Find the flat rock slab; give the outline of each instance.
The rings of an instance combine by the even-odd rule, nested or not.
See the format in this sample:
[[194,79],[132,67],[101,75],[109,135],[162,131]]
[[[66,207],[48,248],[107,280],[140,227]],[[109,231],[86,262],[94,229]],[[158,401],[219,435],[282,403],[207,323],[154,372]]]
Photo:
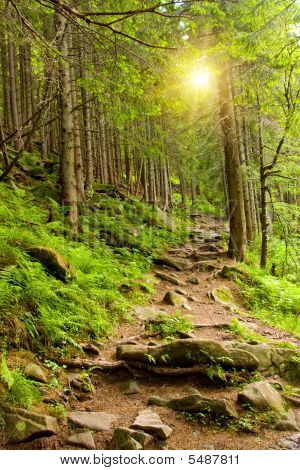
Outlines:
[[196,230],[193,233],[197,235],[199,238],[204,239],[205,242],[211,242],[217,240],[222,240],[223,238],[224,237],[220,234],[216,232],[211,231],[207,231],[199,230],[200,229]]
[[50,416],[34,413],[30,411],[22,409],[12,409],[5,414],[5,427],[6,443],[17,443],[28,442],[37,438],[51,436],[58,433],[58,427],[56,418]]
[[154,444],[154,440],[153,436],[142,431],[122,427],[114,429],[113,436],[108,449],[115,450],[138,450],[147,449],[151,448]]
[[69,421],[78,426],[87,428],[91,430],[98,431],[106,431],[110,430],[112,423],[117,419],[116,415],[103,412],[93,412],[79,411],[75,411],[69,413],[68,417]]
[[163,424],[162,420],[158,414],[149,409],[145,409],[140,412],[136,418],[134,422],[130,427],[130,428],[142,430],[142,431],[151,433],[162,439],[168,438],[172,432],[172,428],[167,425]]
[[184,396],[177,398],[177,397],[166,400],[155,396],[149,397],[148,401],[148,405],[162,406],[170,408],[176,411],[183,411],[191,413],[196,413],[203,412],[210,413],[216,416],[225,416],[229,418],[238,418],[238,415],[235,409],[224,399],[210,399],[202,396],[196,389],[192,389],[191,392]]
[[160,257],[153,260],[156,265],[164,266],[168,266],[178,271],[183,271],[189,267],[189,263],[184,259],[174,258],[167,255]]
[[281,448],[285,449],[294,450],[300,450],[300,433],[297,433],[280,440],[277,445]]
[[155,318],[166,313],[163,311],[150,306],[139,306],[139,305],[134,307],[134,315],[139,319],[143,321],[144,321]]
[[159,278],[166,281],[178,286],[184,286],[187,285],[183,282],[182,282],[173,276],[170,275],[162,272],[156,271],[155,272],[155,276]]
[[77,447],[86,448],[84,449],[92,450],[96,448],[94,440],[93,435],[90,431],[86,431],[88,432],[84,432],[72,435],[67,439],[67,443]]

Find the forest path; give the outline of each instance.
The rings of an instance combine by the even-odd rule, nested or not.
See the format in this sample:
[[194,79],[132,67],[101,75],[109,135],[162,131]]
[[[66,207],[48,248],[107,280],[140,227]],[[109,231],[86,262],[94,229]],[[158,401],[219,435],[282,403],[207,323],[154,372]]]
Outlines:
[[[238,290],[234,282],[222,278],[203,268],[201,260],[197,270],[195,258],[202,258],[201,254],[206,253],[205,258],[217,258],[207,262],[221,269],[223,265],[234,264],[224,254],[220,254],[222,242],[219,238],[226,230],[225,223],[210,217],[198,216],[189,241],[185,246],[171,249],[168,254],[169,260],[180,260],[188,265],[185,270],[179,271],[167,266],[154,267],[153,274],[159,272],[177,279],[182,286],[177,286],[166,280],[159,279],[150,306],[169,314],[180,312],[196,324],[211,325],[195,329],[193,336],[202,339],[231,340],[236,338],[229,330],[217,327],[221,323],[229,323],[232,317],[236,317],[250,328],[269,339],[299,343],[294,337],[282,331],[263,324],[243,308],[238,313],[234,313],[218,303],[210,299],[208,295],[211,290],[221,286],[227,286],[238,300]],[[136,378],[140,393],[129,395],[124,394],[124,387],[133,378],[129,371],[121,370],[110,374],[99,372],[92,374],[92,380],[95,387],[95,394],[85,401],[72,403],[71,410],[103,411],[117,415],[116,420],[113,424],[113,428],[121,426],[130,427],[138,413],[146,408],[148,397],[154,395],[165,397],[183,395],[185,385],[190,385],[198,389],[203,396],[211,398],[226,398],[230,403],[235,403],[238,387],[221,387],[213,382],[206,381],[196,376],[174,377],[157,377],[141,371]],[[291,432],[282,432],[266,429],[248,433],[216,426],[214,422],[208,422],[203,425],[179,415],[171,409],[159,407],[152,407],[159,415],[164,423],[173,429],[171,436],[165,441],[159,441],[156,448],[171,449],[204,449],[212,446],[216,449],[270,449],[283,437],[291,434]],[[135,323],[125,323],[120,326],[115,340],[107,342],[101,353],[101,359],[112,361],[116,359],[116,347],[121,344],[142,344],[146,345],[150,342],[163,343],[158,337],[151,337],[145,329],[145,321],[137,319]],[[191,310],[186,310],[187,306],[176,307],[169,305],[163,300],[166,293],[178,289],[183,293]],[[113,430],[94,434],[97,449],[106,449],[113,434]],[[192,284],[186,280],[195,272],[197,276],[199,284]],[[138,308],[139,315],[147,312],[147,307]],[[63,444],[62,448],[69,448]]]

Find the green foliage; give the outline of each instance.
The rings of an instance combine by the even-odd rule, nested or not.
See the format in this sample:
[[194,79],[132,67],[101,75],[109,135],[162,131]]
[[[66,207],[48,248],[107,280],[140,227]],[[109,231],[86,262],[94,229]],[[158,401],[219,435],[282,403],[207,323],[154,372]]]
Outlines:
[[8,389],[8,396],[11,401],[15,404],[27,408],[31,408],[33,404],[40,401],[41,397],[40,393],[38,389],[33,382],[26,378],[19,370],[15,369],[12,371],[9,370],[6,361],[5,353],[2,353],[2,358],[1,362],[0,375],[1,379],[6,385]]
[[181,315],[181,314],[177,312],[172,315],[166,315],[162,314],[156,318],[153,322],[150,321],[146,323],[146,328],[151,334],[158,333],[160,337],[168,340],[178,336],[181,333],[186,333],[193,330],[193,325],[190,320],[186,317]]
[[216,377],[222,380],[226,379],[225,378],[225,372],[221,365],[217,364],[216,364],[209,366],[207,369],[207,374],[209,378],[213,381],[215,378]]
[[[268,243],[268,259],[266,271],[269,274],[274,264],[276,275],[281,278],[284,278],[290,282],[295,283],[300,283],[300,269],[299,246],[299,240],[296,235],[299,214],[294,213],[292,217],[287,218],[288,211],[292,211],[290,206],[284,205],[286,207],[281,207],[287,219],[285,225],[275,222],[273,226],[275,233],[269,236]],[[248,251],[247,256],[249,264],[253,266],[258,266],[260,257],[260,237],[257,237]],[[287,239],[283,236],[282,231],[285,227],[290,229],[289,233],[284,232]],[[277,230],[279,225],[280,225],[281,230]]]
[[[40,349],[46,346],[77,346],[77,340],[104,337],[112,333],[115,324],[123,318],[128,318],[131,306],[152,290],[151,283],[145,276],[151,265],[151,258],[140,251],[141,245],[151,253],[153,249],[163,250],[171,243],[176,243],[185,231],[170,232],[159,226],[152,227],[148,224],[151,217],[151,208],[133,199],[131,202],[105,197],[105,203],[109,209],[107,214],[98,209],[94,214],[86,208],[82,218],[82,232],[80,240],[72,241],[66,236],[61,209],[53,200],[51,206],[56,216],[55,221],[47,223],[50,202],[36,199],[27,189],[13,189],[0,185],[0,327],[7,337],[8,343],[21,346],[33,345]],[[42,245],[55,250],[69,262],[76,274],[72,281],[64,283],[50,275],[41,264],[27,254],[27,249],[34,245]],[[137,244],[137,248],[132,250],[125,247],[108,248],[100,234],[101,227],[112,228],[121,233],[120,240],[126,232]],[[139,232],[138,238],[130,234],[136,230]]]
[[68,414],[67,410],[66,409],[62,404],[56,402],[54,403],[49,404],[48,409],[49,407],[49,414],[54,417],[58,419],[58,420],[62,420],[66,418]]
[[256,342],[269,343],[273,345],[274,347],[291,349],[295,349],[297,347],[288,342],[280,342],[269,339],[257,333],[249,328],[245,325],[243,325],[239,322],[237,318],[233,317],[230,323],[230,330],[233,334],[238,336],[243,339],[250,342],[252,341]]
[[300,322],[299,318],[300,306],[300,287],[290,282],[284,278],[279,278],[270,275],[264,271],[249,265],[240,266],[246,275],[237,275],[237,281],[247,306],[255,313],[258,318],[271,325],[279,327],[294,334],[300,338]]
[[254,331],[248,328],[240,323],[237,318],[233,317],[230,322],[230,331],[234,334],[246,340],[246,341],[250,341],[265,342],[265,337],[262,336],[258,334]]

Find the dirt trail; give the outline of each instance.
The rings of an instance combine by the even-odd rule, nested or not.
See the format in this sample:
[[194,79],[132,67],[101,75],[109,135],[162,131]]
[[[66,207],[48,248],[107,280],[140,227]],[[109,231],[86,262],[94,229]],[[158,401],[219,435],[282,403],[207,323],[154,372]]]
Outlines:
[[[129,371],[121,371],[109,375],[103,373],[93,374],[93,383],[97,392],[92,398],[82,403],[72,403],[72,410],[101,411],[117,414],[118,418],[113,427],[122,426],[129,427],[138,413],[146,407],[149,395],[168,396],[180,395],[187,384],[196,387],[202,395],[212,398],[225,398],[232,402],[236,402],[237,387],[221,387],[197,377],[170,378],[166,377],[155,377],[143,372],[137,379],[141,392],[133,395],[124,395],[123,390],[125,382],[132,378]],[[193,236],[187,244],[181,248],[170,250],[170,257],[188,260],[189,268],[183,271],[177,271],[172,268],[164,266],[155,267],[154,272],[158,271],[175,277],[185,285],[179,288],[184,290],[187,297],[194,299],[188,300],[191,310],[169,306],[163,300],[165,293],[179,287],[165,280],[158,280],[155,294],[150,305],[169,314],[179,310],[182,315],[188,315],[193,323],[210,325],[229,322],[232,317],[237,315],[208,298],[208,292],[217,287],[227,285],[238,298],[237,286],[232,282],[221,278],[207,271],[196,272],[200,284],[194,285],[186,282],[193,272],[192,266],[197,262],[190,256],[196,253],[206,252],[210,245],[219,246],[220,242],[216,240],[204,241],[202,230],[221,233],[226,229],[223,223],[212,218],[199,218]],[[216,449],[264,449],[273,448],[277,441],[292,433],[258,429],[258,432],[248,433],[217,427],[213,421],[202,425],[197,422],[188,420],[168,408],[153,407],[165,423],[173,428],[173,434],[165,441],[161,441],[157,448],[170,449],[202,449],[212,445]],[[148,344],[150,340],[160,341],[157,337],[153,338],[145,336],[144,323],[138,321],[134,324],[123,324],[118,331],[118,337],[101,351],[101,359],[115,360],[116,346],[122,342],[135,341],[141,344]],[[298,343],[294,337],[276,329],[263,324],[253,317],[239,313],[237,317],[258,333],[270,339],[276,339]],[[235,339],[230,332],[220,328],[208,327],[196,329],[194,333],[195,337],[222,340]],[[113,430],[94,434],[97,449],[105,449],[110,441]],[[215,259],[211,262],[220,267],[233,263],[226,256]],[[212,257],[216,256],[212,250]],[[63,445],[62,448],[70,448]]]
[[[223,222],[207,217],[203,218],[198,216],[190,241],[183,247],[171,249],[168,254],[173,260],[180,259],[188,263],[187,269],[179,271],[167,266],[155,266],[152,274],[158,271],[177,279],[182,286],[157,278],[156,290],[150,305],[169,314],[179,311],[183,315],[187,315],[194,324],[212,325],[196,329],[193,334],[196,338],[223,340],[230,340],[235,338],[230,331],[213,326],[222,323],[228,323],[234,315],[255,331],[269,339],[283,340],[299,344],[295,337],[263,324],[243,309],[237,315],[209,298],[208,293],[213,289],[220,286],[228,286],[238,299],[238,290],[234,283],[224,279],[210,271],[202,268],[202,264],[196,260],[204,257],[212,260],[207,262],[220,268],[233,263],[222,253],[222,243],[217,235],[226,232],[226,227]],[[236,407],[237,411],[242,412],[236,404],[237,393],[240,389],[236,386],[221,387],[208,379],[198,376],[172,377],[157,377],[145,372],[138,372],[135,378],[140,388],[139,394],[124,395],[124,384],[133,378],[130,370],[121,370],[110,374],[101,372],[90,373],[95,390],[94,394],[81,401],[72,400],[68,408],[73,411],[94,411],[111,413],[118,416],[110,431],[93,433],[97,449],[107,449],[112,436],[113,429],[120,426],[129,427],[139,412],[146,408],[149,396],[156,395],[164,398],[182,395],[187,384],[197,388],[204,397],[213,398],[225,398]],[[215,450],[230,449],[272,449],[280,439],[291,434],[290,430],[283,432],[260,428],[251,432],[244,432],[219,426],[214,421],[207,421],[203,424],[185,417],[168,408],[155,407],[151,408],[159,414],[164,424],[168,425],[174,430],[169,438],[156,444],[156,449],[209,449],[212,445]],[[132,323],[125,323],[119,327],[116,337],[106,343],[101,351],[100,359],[111,361],[116,359],[116,347],[122,343],[149,344],[150,341],[163,342],[157,337],[149,337],[144,328],[145,322],[138,319]],[[190,309],[174,307],[166,304],[163,300],[166,291],[182,289]],[[72,431],[65,420],[60,425],[60,433],[55,445],[61,449],[73,449],[65,440]],[[192,284],[186,280],[194,273],[198,276],[199,284]]]

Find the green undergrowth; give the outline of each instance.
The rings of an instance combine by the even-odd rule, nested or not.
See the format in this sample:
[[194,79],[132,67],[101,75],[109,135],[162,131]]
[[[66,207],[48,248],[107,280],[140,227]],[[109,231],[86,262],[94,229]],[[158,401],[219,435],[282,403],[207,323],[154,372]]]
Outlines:
[[230,323],[230,329],[231,333],[249,342],[265,343],[269,343],[269,344],[279,348],[283,348],[296,349],[295,346],[288,342],[280,342],[269,339],[261,335],[239,322],[237,318],[233,317]]
[[222,415],[214,415],[210,412],[209,408],[205,411],[195,413],[185,412],[178,412],[177,415],[179,418],[183,418],[188,421],[196,422],[200,424],[200,426],[212,426],[212,428],[217,429],[222,428],[234,432],[243,432],[247,433],[256,432],[259,428],[264,429],[273,429],[278,421],[278,418],[273,411],[269,411],[260,413],[255,412],[251,407],[247,407],[243,415],[242,415],[237,419]]
[[30,408],[36,403],[41,402],[41,394],[39,390],[36,386],[36,383],[28,379],[23,375],[21,371],[16,368],[14,370],[10,370],[7,365],[6,360],[5,354],[2,352],[2,356],[0,368],[0,378],[2,382],[6,385],[6,389],[3,394],[7,393],[8,400],[13,404],[21,406],[26,408]]
[[[116,324],[124,318],[129,319],[129,314],[132,305],[145,302],[145,298],[152,290],[152,282],[147,274],[151,266],[151,258],[154,249],[164,250],[171,243],[178,243],[184,238],[185,230],[181,226],[173,232],[167,230],[158,224],[150,227],[142,214],[147,214],[149,209],[136,201],[129,202],[106,197],[105,204],[110,211],[82,211],[81,230],[78,241],[73,241],[69,238],[61,208],[54,199],[47,197],[41,199],[34,196],[31,187],[24,188],[1,184],[0,189],[0,318],[1,342],[8,346],[21,347],[42,351],[46,348],[59,346],[63,351],[70,346],[78,347],[78,341],[96,339],[110,335],[113,331]],[[29,247],[37,245],[50,248],[62,255],[75,271],[75,278],[67,282],[63,282],[50,275],[39,262],[30,257],[27,251]],[[139,233],[131,235],[147,248],[147,254],[138,248],[116,247],[108,247],[98,227],[102,224],[102,216],[107,218],[118,231],[123,227]],[[120,218],[117,211],[111,208],[119,206]]]
[[181,244],[185,242],[187,233],[186,228],[187,221],[183,221],[182,214],[176,214],[174,210],[170,215],[143,203],[133,196],[128,197],[123,200],[117,197],[113,198],[104,193],[95,193],[92,198],[90,203],[94,209],[93,213],[87,209],[84,210],[81,218],[82,232],[80,239],[92,246],[95,241],[100,238],[105,239],[108,244],[117,247],[125,247],[138,250],[150,256],[157,252],[165,251],[170,244]]
[[246,306],[260,319],[265,323],[274,326],[291,333],[300,338],[300,286],[289,281],[285,278],[281,278],[271,275],[266,271],[247,264],[242,264],[239,266],[240,272],[231,271],[230,277],[234,278],[238,284]]
[[193,324],[188,318],[181,315],[181,314],[177,312],[172,315],[166,315],[162,314],[158,317],[152,322],[150,321],[146,323],[146,327],[147,331],[151,334],[156,333],[161,337],[167,340],[171,340],[175,337],[180,336],[180,333],[187,333],[193,330]]
[[196,212],[203,214],[209,215],[220,218],[225,216],[224,203],[219,199],[213,202],[208,201],[205,197],[198,196],[194,204],[193,204],[191,199],[188,197],[186,197],[186,203],[184,207],[181,202],[181,197],[179,193],[174,193],[173,198],[176,204],[175,209],[176,213],[181,215]]

